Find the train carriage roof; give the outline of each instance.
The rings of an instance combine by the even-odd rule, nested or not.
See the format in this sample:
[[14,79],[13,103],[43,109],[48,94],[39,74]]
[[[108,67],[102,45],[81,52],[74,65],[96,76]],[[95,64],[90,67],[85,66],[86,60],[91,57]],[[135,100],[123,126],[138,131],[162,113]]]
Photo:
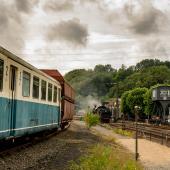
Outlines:
[[73,87],[67,82],[59,71],[55,69],[56,70],[52,69],[42,69],[40,70],[44,72],[55,79],[61,83],[59,84],[63,84],[61,85],[65,84],[69,86],[72,90],[73,91],[75,91]]
[[60,85],[59,81],[58,81],[44,72],[38,69],[32,65],[22,59],[9,51],[4,48],[0,46],[0,54],[2,54],[7,57],[16,62],[24,66],[33,71],[34,71],[39,74],[48,78],[53,81],[57,82],[58,84],[59,85]]

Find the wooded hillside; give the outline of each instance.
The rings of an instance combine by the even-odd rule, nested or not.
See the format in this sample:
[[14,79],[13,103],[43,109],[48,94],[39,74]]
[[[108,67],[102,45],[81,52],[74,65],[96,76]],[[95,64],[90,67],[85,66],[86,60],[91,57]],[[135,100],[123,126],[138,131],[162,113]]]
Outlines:
[[71,71],[65,75],[65,79],[75,88],[77,101],[81,98],[85,97],[90,96],[97,98],[99,100],[104,100],[115,97],[117,96],[117,92],[119,97],[126,91],[139,87],[144,87],[149,88],[157,84],[165,84],[163,83],[169,84],[170,82],[170,64],[169,60],[164,62],[156,59],[145,59],[138,63],[134,66],[127,67],[124,65],[119,69],[112,68],[112,66],[108,64],[106,65],[96,65],[94,69],[87,70],[83,69],[78,69]]

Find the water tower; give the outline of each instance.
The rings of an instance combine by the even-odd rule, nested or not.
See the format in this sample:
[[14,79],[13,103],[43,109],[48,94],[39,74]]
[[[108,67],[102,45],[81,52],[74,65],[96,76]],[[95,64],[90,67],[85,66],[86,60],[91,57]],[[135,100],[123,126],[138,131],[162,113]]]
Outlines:
[[153,87],[152,94],[152,101],[156,103],[156,104],[159,103],[161,104],[162,108],[163,111],[162,111],[161,115],[160,115],[163,122],[166,123],[164,122],[169,122],[170,120],[170,86],[159,86],[154,88]]

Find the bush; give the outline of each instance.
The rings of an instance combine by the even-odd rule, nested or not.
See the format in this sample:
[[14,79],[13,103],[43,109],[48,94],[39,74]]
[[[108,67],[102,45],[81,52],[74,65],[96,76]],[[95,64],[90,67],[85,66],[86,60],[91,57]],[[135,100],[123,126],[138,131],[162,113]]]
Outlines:
[[91,113],[87,113],[84,118],[84,120],[88,128],[92,128],[90,127],[97,125],[99,122],[99,116],[97,115],[95,115]]

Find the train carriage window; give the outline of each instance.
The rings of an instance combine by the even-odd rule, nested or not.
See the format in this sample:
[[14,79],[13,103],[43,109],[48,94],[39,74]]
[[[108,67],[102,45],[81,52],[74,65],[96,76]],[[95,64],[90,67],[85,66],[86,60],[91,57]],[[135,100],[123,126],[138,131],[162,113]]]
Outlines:
[[48,101],[52,101],[52,84],[48,83]]
[[56,104],[57,100],[57,88],[58,87],[54,86],[54,91],[53,102],[55,102]]
[[39,78],[34,76],[33,79],[33,98],[37,98],[38,100],[39,96]]
[[4,61],[0,60],[0,91],[2,91],[3,87],[3,75],[4,65]]
[[30,95],[30,78],[31,78],[30,74],[24,71],[23,72],[23,77],[22,90],[22,95],[25,97],[29,97]]
[[42,80],[41,83],[41,98],[42,100],[46,100],[46,91],[47,87],[46,89],[47,85],[46,81]]

